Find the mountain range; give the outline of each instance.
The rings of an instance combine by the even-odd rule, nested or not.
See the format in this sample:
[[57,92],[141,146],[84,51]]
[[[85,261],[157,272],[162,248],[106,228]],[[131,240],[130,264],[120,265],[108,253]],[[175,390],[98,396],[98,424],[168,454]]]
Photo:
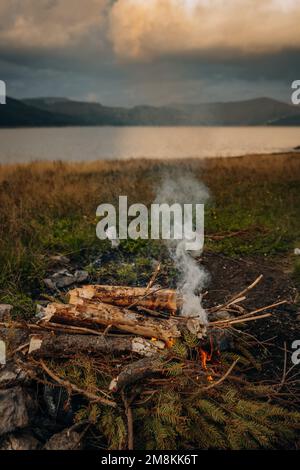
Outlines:
[[7,105],[0,105],[0,127],[39,127],[72,126],[184,126],[198,125],[208,126],[236,126],[277,125],[296,126],[300,125],[300,107],[295,106],[269,98],[260,98],[242,101],[194,104],[186,104],[174,103],[167,106],[137,106],[129,108],[123,107],[110,107],[97,103],[71,100],[66,98],[51,98],[47,97],[18,100],[11,98],[7,98]]

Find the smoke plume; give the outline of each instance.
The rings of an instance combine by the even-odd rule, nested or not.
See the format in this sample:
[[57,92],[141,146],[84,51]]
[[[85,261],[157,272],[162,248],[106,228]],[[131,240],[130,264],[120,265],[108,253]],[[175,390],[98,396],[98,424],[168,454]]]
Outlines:
[[[196,318],[203,324],[207,323],[207,318],[206,313],[201,304],[201,296],[198,295],[208,281],[208,274],[202,266],[193,258],[200,255],[200,252],[191,252],[187,251],[186,246],[188,238],[180,240],[166,240],[167,245],[171,256],[179,273],[179,278],[177,288],[183,298],[183,304],[181,312],[182,315]],[[205,185],[190,175],[182,176],[170,175],[164,177],[160,185],[157,189],[155,203],[161,204],[166,203],[170,205],[176,203],[182,206],[185,204],[203,204],[209,199],[209,192]],[[192,220],[186,220],[188,226],[192,225]]]

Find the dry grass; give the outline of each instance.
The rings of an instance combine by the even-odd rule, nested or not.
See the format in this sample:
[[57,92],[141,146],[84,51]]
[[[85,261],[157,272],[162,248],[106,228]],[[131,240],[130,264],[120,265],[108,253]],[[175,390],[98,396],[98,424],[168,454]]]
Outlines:
[[[174,160],[162,161],[155,160],[103,161],[83,163],[42,162],[20,165],[0,165],[0,300],[13,301],[26,310],[30,301],[42,288],[41,280],[48,266],[48,255],[52,253],[71,253],[73,258],[79,262],[88,255],[108,249],[104,242],[100,242],[95,235],[95,210],[101,202],[116,202],[119,195],[128,195],[129,203],[136,202],[151,203],[154,195],[154,186],[162,173],[190,172],[206,183],[212,193],[212,200],[206,212],[206,234],[212,234],[244,230],[244,236],[207,241],[207,248],[231,255],[279,255],[290,251],[300,243],[300,154],[285,154],[265,156],[248,156],[239,158],[178,161]],[[126,249],[138,252],[139,241],[127,244]]]

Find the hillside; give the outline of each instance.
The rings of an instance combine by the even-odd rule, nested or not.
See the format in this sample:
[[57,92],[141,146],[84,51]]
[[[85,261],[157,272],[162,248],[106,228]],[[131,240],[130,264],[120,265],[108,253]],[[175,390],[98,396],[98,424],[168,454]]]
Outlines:
[[221,103],[187,104],[174,104],[167,106],[158,107],[142,105],[130,108],[105,106],[99,103],[76,101],[64,98],[47,98],[26,99],[22,101],[8,98],[6,105],[2,105],[0,109],[0,127],[45,126],[140,126],[170,126],[174,125],[183,126],[201,125],[206,126],[233,126],[276,125],[299,125],[299,111],[298,107],[268,98],[260,98],[244,101]]
[[0,110],[0,127],[29,127],[50,126],[73,125],[77,123],[75,118],[70,116],[62,116],[58,113],[52,113],[46,110],[44,110],[21,101],[8,97],[6,105],[1,105]]

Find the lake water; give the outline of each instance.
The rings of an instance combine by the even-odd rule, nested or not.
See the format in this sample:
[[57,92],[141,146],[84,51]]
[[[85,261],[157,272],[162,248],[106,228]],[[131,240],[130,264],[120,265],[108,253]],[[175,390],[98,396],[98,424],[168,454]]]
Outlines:
[[26,162],[36,160],[55,160],[76,161],[106,159],[150,158],[203,158],[219,156],[224,157],[248,154],[277,152],[290,150],[300,145],[300,128],[273,127],[132,127],[72,127],[64,128],[0,129],[0,163]]

